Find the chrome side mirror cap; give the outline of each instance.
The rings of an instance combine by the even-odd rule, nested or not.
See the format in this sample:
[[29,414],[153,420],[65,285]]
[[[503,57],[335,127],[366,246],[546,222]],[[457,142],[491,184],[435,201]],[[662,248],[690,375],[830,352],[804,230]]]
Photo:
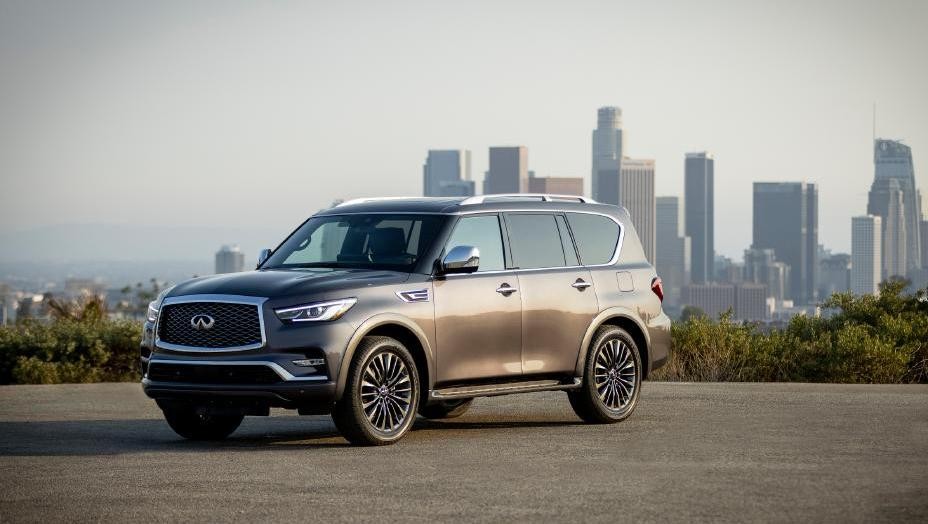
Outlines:
[[261,250],[258,257],[257,262],[256,268],[258,268],[269,258],[272,253],[272,250],[266,248]]
[[441,263],[441,269],[443,274],[451,274],[472,273],[478,270],[480,254],[479,249],[473,246],[461,245],[453,248],[446,254]]

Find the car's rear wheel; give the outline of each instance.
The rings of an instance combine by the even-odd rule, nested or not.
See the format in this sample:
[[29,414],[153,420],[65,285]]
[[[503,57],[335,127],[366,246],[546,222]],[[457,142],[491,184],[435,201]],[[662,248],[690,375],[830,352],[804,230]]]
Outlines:
[[366,337],[361,343],[352,362],[343,396],[334,406],[332,417],[337,427],[345,438],[354,444],[365,445],[380,445],[391,444],[403,437],[413,424],[419,403],[419,378],[414,359],[402,343],[390,337]]
[[576,414],[585,421],[593,423],[614,423],[625,419],[634,411],[639,395],[642,377],[642,365],[639,351],[632,337],[624,330],[615,326],[603,326],[595,334],[587,355],[582,385],[580,389],[569,391],[568,398]]
[[221,414],[223,415],[212,414],[206,409],[189,406],[183,407],[164,407],[163,411],[165,418],[169,425],[178,435],[191,440],[221,440],[232,434],[240,425],[245,415]]
[[470,408],[473,403],[473,398],[440,401],[421,407],[419,413],[424,417],[430,419],[446,419],[455,418],[461,416]]

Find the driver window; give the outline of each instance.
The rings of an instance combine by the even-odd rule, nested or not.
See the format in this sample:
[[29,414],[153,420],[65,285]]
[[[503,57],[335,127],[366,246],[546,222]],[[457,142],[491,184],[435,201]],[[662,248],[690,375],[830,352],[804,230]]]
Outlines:
[[480,253],[479,267],[477,272],[496,271],[505,269],[502,240],[499,219],[497,215],[486,215],[482,216],[465,216],[458,221],[445,249],[445,254],[457,246],[464,245],[476,247]]

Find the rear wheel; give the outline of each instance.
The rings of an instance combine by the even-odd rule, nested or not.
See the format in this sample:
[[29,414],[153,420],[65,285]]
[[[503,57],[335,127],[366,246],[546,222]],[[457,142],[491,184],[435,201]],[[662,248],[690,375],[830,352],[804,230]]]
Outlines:
[[232,434],[239,427],[245,415],[232,415],[228,414],[218,415],[211,414],[205,408],[188,407],[167,407],[162,409],[166,420],[170,426],[178,435],[191,440],[221,440]]
[[469,409],[473,402],[473,398],[461,399],[442,401],[436,402],[420,408],[419,413],[424,417],[430,419],[448,419],[458,417],[462,415]]
[[419,380],[415,362],[408,350],[397,340],[387,337],[365,337],[358,349],[352,362],[343,396],[334,406],[332,417],[337,427],[344,437],[355,445],[380,445],[391,444],[403,437],[413,424],[419,403]]
[[642,375],[642,366],[639,351],[632,337],[624,330],[615,326],[603,326],[596,332],[587,355],[581,389],[568,391],[568,398],[576,414],[585,421],[593,423],[614,423],[625,419],[633,412],[636,406],[640,390]]

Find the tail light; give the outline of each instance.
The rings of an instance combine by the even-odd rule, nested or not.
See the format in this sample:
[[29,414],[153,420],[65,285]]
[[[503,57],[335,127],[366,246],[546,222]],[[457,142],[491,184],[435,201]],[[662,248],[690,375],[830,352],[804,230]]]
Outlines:
[[657,296],[662,303],[664,298],[664,292],[661,277],[655,277],[652,281],[651,285],[651,289]]

